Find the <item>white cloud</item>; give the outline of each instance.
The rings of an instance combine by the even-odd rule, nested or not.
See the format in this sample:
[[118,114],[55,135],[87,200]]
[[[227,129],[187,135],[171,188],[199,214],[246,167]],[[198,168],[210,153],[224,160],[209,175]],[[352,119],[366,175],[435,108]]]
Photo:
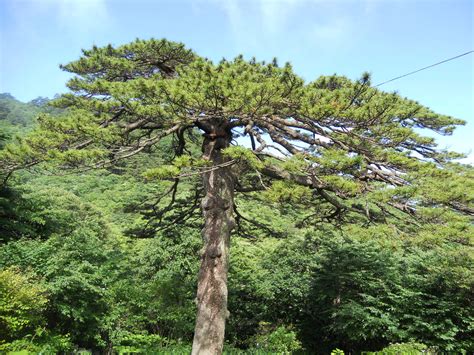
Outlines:
[[222,7],[228,18],[231,28],[234,33],[238,33],[242,30],[243,22],[244,24],[241,8],[236,0],[223,0],[218,2]]
[[263,26],[266,32],[272,33],[276,33],[281,28],[286,26],[288,20],[292,13],[297,7],[305,2],[304,0],[259,0],[260,6],[260,14],[261,12]]
[[[359,20],[348,8],[348,4],[359,9],[367,17],[374,12],[375,0],[364,0],[359,2],[347,0],[328,1],[324,0],[258,0],[250,1],[228,0],[213,0],[220,7],[227,17],[230,27],[235,39],[239,44],[250,41],[260,41],[255,45],[261,45],[268,40],[277,40],[283,32],[296,30],[301,31],[301,35],[306,39],[319,45],[333,44],[343,39],[356,27]],[[302,15],[307,19],[309,14],[315,15],[313,22],[306,24],[305,30],[299,29],[299,22]]]
[[83,32],[88,32],[105,25],[110,21],[105,0],[47,0],[50,2],[56,7],[58,21],[61,26]]
[[275,33],[285,25],[291,12],[300,4],[309,0],[258,0],[250,1],[228,0],[214,0],[224,11],[228,18],[233,32],[237,34],[247,31],[249,28],[249,24],[252,14],[257,16],[262,29],[267,33]]
[[63,30],[70,31],[76,34],[87,33],[91,32],[108,25],[110,22],[110,18],[107,7],[106,0],[30,0],[24,1],[13,2],[12,7],[13,13],[16,19],[17,26],[28,29],[31,23],[35,21],[36,17],[42,17],[47,16],[58,28],[58,30]]

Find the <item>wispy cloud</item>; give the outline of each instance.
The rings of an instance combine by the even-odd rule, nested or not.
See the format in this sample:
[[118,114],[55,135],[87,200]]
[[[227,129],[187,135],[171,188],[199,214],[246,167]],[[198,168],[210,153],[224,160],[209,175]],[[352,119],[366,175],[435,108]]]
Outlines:
[[35,22],[36,17],[41,16],[48,16],[51,22],[55,24],[59,30],[71,31],[75,34],[82,34],[91,32],[108,25],[111,19],[109,15],[106,0],[32,0],[28,1],[13,1],[10,3],[13,16],[20,27],[27,28],[31,23]]
[[293,12],[298,6],[303,4],[306,1],[302,0],[257,0],[260,4],[260,12],[262,20],[264,30],[269,33],[276,33],[281,28],[286,27],[287,23]]
[[328,1],[324,0],[258,0],[250,1],[228,0],[215,0],[227,17],[236,42],[241,43],[258,38],[260,46],[265,41],[277,39],[284,32],[291,31],[303,31],[298,29],[301,17],[308,18],[307,14],[314,14],[314,19],[303,28],[305,33],[301,33],[305,40],[314,41],[321,45],[337,43],[350,33],[355,25],[353,17],[347,5],[357,6],[362,10],[365,16],[370,16],[375,6],[375,0],[365,0],[358,2],[347,0]]
[[242,29],[243,23],[244,23],[242,14],[242,10],[238,2],[234,0],[224,0],[216,2],[221,6],[225,13],[228,18],[231,28],[234,33],[239,33]]
[[105,0],[46,0],[56,7],[56,15],[60,25],[66,28],[72,28],[75,30],[82,32],[89,32],[108,24],[110,22],[110,18]]

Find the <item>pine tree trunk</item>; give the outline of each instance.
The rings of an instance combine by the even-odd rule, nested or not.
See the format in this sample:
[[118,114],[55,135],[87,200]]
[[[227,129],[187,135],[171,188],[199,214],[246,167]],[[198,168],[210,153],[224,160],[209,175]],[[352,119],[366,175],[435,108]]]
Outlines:
[[223,137],[206,137],[203,146],[204,158],[210,160],[215,168],[204,174],[203,181],[205,192],[205,196],[202,201],[202,208],[205,224],[202,233],[204,244],[201,265],[198,278],[197,303],[197,316],[193,343],[192,354],[221,354],[223,349],[226,319],[228,315],[227,304],[227,275],[228,271],[230,234],[235,224],[233,216],[233,203],[234,181],[230,167],[216,167],[225,162],[221,150],[229,145],[231,138],[230,133]]

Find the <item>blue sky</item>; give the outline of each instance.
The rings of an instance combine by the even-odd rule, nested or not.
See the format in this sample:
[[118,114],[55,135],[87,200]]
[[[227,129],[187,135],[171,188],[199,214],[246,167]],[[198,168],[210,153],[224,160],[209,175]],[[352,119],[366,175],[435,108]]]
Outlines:
[[[241,0],[172,1],[132,0],[1,0],[0,5],[0,92],[8,92],[24,102],[39,96],[51,97],[66,90],[64,84],[69,76],[59,70],[58,65],[79,58],[81,48],[109,44],[118,45],[140,38],[164,38],[183,42],[199,54],[214,60],[232,58],[241,53],[248,58],[254,56],[259,60],[270,60],[275,56],[282,63],[290,60],[296,72],[309,81],[323,75],[336,73],[356,79],[365,71],[370,71],[375,84],[453,56],[474,49],[474,0],[358,0]],[[451,115],[468,121],[467,125],[458,129],[452,137],[439,139],[440,146],[470,154],[466,161],[474,163],[474,53],[461,58],[385,85],[381,89],[398,92],[402,95],[416,100],[438,112]]]

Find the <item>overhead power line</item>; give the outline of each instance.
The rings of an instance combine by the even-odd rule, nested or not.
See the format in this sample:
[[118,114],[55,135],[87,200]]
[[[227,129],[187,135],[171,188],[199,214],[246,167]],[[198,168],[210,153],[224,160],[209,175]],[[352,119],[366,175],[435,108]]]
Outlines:
[[456,56],[433,64],[416,70],[397,77],[391,79],[378,84],[373,87],[377,87],[382,85],[399,79],[416,73],[427,69],[436,66],[453,60],[469,54],[474,52],[474,50],[472,50],[465,53]]

